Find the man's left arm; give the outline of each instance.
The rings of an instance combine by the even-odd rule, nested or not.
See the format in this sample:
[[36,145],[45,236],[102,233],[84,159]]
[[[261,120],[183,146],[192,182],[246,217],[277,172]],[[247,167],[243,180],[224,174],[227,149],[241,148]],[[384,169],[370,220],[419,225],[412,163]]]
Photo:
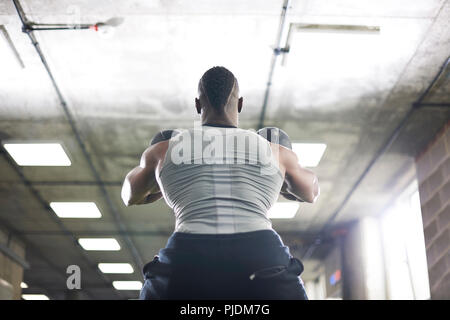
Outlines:
[[155,175],[155,170],[159,160],[157,156],[158,154],[158,146],[152,145],[144,151],[141,158],[140,165],[129,172],[125,178],[122,188],[121,197],[126,206],[150,203],[156,201],[162,197]]

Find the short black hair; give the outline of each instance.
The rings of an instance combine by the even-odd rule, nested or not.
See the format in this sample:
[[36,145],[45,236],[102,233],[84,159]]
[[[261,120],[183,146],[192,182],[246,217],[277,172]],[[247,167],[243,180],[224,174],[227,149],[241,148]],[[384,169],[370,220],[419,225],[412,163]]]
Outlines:
[[215,66],[205,72],[199,82],[199,91],[203,92],[206,96],[210,104],[216,111],[221,112],[226,104],[235,84],[237,85],[237,80],[232,72],[224,67],[220,66]]

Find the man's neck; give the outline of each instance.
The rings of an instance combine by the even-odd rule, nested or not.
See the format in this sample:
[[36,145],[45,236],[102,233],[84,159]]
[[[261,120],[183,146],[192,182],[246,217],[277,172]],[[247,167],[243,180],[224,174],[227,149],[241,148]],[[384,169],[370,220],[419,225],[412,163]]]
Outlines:
[[238,123],[238,121],[232,121],[231,119],[223,118],[205,118],[207,119],[202,119],[202,125],[222,126],[227,127],[237,127]]
[[237,126],[225,124],[208,123],[205,123],[201,125],[203,126],[207,126],[218,127],[233,128],[237,128]]

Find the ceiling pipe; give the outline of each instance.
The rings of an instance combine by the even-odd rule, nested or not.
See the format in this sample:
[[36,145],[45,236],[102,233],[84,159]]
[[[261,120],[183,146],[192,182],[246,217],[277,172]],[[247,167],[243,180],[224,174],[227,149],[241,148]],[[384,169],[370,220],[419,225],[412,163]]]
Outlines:
[[41,24],[29,23],[31,24],[23,25],[22,30],[25,34],[26,33],[34,31],[46,31],[67,30],[80,30],[91,29],[95,30],[95,29],[99,30],[96,24],[93,25],[89,24],[75,24],[71,25],[55,24]]
[[287,10],[290,6],[290,0],[284,0],[277,36],[275,44],[275,48],[273,50],[273,54],[272,56],[270,69],[265,91],[262,109],[258,125],[258,129],[264,128],[264,122],[268,101],[274,72],[278,56],[282,53],[286,52],[284,48],[280,48],[281,40],[284,29],[285,22],[286,20]]
[[17,11],[20,19],[22,23],[22,32],[27,33],[34,31],[45,31],[68,30],[82,30],[89,29],[97,31],[100,29],[110,27],[116,27],[120,25],[124,19],[119,17],[115,17],[111,18],[104,22],[98,22],[94,24],[49,24],[35,23],[28,20],[20,3],[19,0],[12,0]]
[[419,107],[436,108],[441,108],[450,107],[450,103],[441,103],[431,102],[429,103],[420,103],[416,106]]
[[404,127],[405,127],[409,120],[415,112],[415,111],[420,109],[427,104],[422,102],[426,97],[437,81],[441,76],[447,67],[450,61],[450,56],[449,56],[439,70],[429,85],[412,106],[402,120],[397,126],[384,144],[378,151],[374,157],[347,194],[342,202],[320,230],[317,236],[311,245],[307,249],[302,259],[308,259],[313,253],[316,247],[321,244],[323,238],[331,224],[338,216],[353,194],[375,164],[385,153],[392,145],[396,140]]
[[47,31],[68,30],[84,30],[88,29],[97,31],[109,28],[110,27],[116,27],[123,23],[124,19],[119,17],[113,17],[104,22],[98,22],[94,24],[40,24],[29,22],[22,26],[22,31],[26,33],[33,31]]
[[[16,10],[23,25],[23,31],[27,34],[39,56],[50,79],[58,97],[62,108],[65,114],[79,146],[98,184],[102,194],[107,203],[108,206],[113,215],[114,221],[119,230],[124,233],[123,238],[125,243],[130,250],[134,260],[135,266],[141,271],[144,264],[140,254],[131,239],[127,234],[127,230],[123,222],[117,209],[108,194],[105,186],[102,181],[99,173],[94,166],[92,159],[80,134],[73,117],[54,77],[32,29],[28,29],[27,26],[32,25],[27,19],[25,14],[22,9],[18,0],[13,0]],[[31,187],[30,183],[27,184]]]
[[[421,105],[428,105],[428,103],[423,103],[423,101],[429,93],[441,76],[446,69],[450,62],[450,56],[449,56],[441,67],[439,71],[435,76],[430,84],[426,89],[421,95],[415,103],[413,103],[413,107],[417,107]],[[449,103],[445,104],[448,105],[448,104]]]

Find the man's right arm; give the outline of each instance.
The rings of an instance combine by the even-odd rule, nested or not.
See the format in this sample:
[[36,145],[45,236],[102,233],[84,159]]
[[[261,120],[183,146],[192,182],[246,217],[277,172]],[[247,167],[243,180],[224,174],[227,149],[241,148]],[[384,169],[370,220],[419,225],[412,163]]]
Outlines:
[[297,155],[291,150],[280,146],[280,161],[286,170],[285,179],[285,184],[283,187],[283,191],[288,193],[297,198],[306,202],[313,203],[315,202],[320,194],[320,189],[317,176],[310,170],[301,167],[298,161]]

